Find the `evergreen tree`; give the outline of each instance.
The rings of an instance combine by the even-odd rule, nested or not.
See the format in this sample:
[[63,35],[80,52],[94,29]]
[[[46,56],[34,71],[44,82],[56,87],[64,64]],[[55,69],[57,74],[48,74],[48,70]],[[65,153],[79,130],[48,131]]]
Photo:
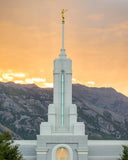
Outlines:
[[13,144],[14,142],[12,139],[12,137],[9,132],[5,131],[4,133],[0,135],[0,160],[23,160],[22,156],[18,149],[18,146]]
[[118,160],[128,160],[128,146],[124,145],[123,146],[123,152],[120,159]]

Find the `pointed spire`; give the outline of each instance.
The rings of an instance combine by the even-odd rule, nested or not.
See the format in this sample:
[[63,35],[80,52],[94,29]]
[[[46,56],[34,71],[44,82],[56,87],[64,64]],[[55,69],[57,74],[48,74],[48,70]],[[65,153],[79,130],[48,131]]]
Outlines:
[[62,13],[62,47],[61,52],[59,56],[61,58],[66,58],[68,56],[65,54],[64,43],[64,30],[65,16],[65,10],[63,9],[61,13]]

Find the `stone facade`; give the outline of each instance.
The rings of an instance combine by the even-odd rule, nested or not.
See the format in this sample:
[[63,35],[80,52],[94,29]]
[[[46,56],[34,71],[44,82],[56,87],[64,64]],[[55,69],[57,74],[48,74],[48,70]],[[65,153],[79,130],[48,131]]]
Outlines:
[[[128,145],[128,139],[127,141],[113,140],[88,140],[88,160],[116,160],[121,157],[120,156],[122,152],[122,145]],[[59,139],[55,142],[55,139],[51,141],[54,142],[56,143],[48,144],[47,146],[46,142],[46,138],[44,141],[44,144],[48,147],[43,150],[39,150],[39,144],[37,148],[37,140],[21,140],[15,141],[15,144],[18,144],[20,150],[23,155],[25,160],[37,160],[37,155],[39,156],[39,153],[43,151],[43,152],[46,157],[46,153],[51,153],[49,152],[53,151],[54,158],[55,156],[56,147],[61,147],[61,146],[69,148],[69,151],[72,147],[73,148],[73,151],[71,151],[70,150],[71,156],[73,152],[73,158],[77,155],[78,157],[81,156],[87,153],[87,151],[85,147],[84,150],[84,154],[82,149],[77,151],[76,149],[77,144],[73,146],[70,146],[73,144],[70,144],[71,140],[66,144],[65,145],[64,138],[61,142],[63,142],[63,144],[60,144],[60,141]],[[50,139],[47,135],[47,140]],[[79,136],[77,137],[76,135],[77,139]],[[82,159],[82,157],[79,158]],[[57,138],[56,135],[55,137]],[[38,150],[38,155],[37,153]],[[40,159],[42,160],[44,159]],[[59,137],[60,139],[60,136]],[[70,140],[70,137],[69,138]],[[41,146],[41,143],[40,144]],[[80,145],[81,147],[81,144]],[[42,158],[41,156],[40,157]]]
[[37,160],[45,160],[43,159],[51,160],[49,159],[55,160],[56,158],[56,153],[57,149],[62,147],[67,149],[69,153],[69,157],[73,160],[78,160],[76,159],[83,160],[84,157],[84,160],[88,159],[87,158],[88,150],[88,148],[84,146],[87,146],[87,136],[62,136],[58,135],[52,136],[43,136],[39,135],[38,137],[37,135],[37,149],[36,147],[37,155]]

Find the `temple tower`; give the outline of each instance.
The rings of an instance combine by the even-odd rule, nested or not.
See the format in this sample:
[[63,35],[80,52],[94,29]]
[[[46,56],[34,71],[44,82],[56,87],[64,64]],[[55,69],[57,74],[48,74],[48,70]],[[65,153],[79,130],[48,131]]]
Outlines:
[[40,135],[37,136],[37,160],[87,160],[88,150],[87,141],[87,137],[85,134],[85,126],[83,122],[77,122],[77,106],[74,104],[72,104],[72,63],[71,59],[68,59],[66,53],[65,55],[64,42],[64,33],[65,15],[65,11],[63,8],[62,13],[62,47],[61,52],[58,58],[54,60],[54,73],[53,71],[54,79],[54,85],[53,100],[53,104],[48,105],[48,122],[42,122],[40,126]]

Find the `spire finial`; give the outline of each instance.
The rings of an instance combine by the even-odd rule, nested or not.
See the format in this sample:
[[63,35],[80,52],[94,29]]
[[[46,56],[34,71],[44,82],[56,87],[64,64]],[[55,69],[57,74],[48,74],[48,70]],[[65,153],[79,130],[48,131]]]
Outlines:
[[63,9],[61,13],[62,13],[62,22],[64,22],[65,14],[65,10]]
[[60,55],[60,58],[66,58],[66,56],[64,46],[64,28],[65,16],[65,12],[68,10],[63,9],[61,13],[62,13],[62,47]]
[[67,9],[63,9],[61,13],[62,13],[62,22],[65,22],[65,12],[69,11]]

